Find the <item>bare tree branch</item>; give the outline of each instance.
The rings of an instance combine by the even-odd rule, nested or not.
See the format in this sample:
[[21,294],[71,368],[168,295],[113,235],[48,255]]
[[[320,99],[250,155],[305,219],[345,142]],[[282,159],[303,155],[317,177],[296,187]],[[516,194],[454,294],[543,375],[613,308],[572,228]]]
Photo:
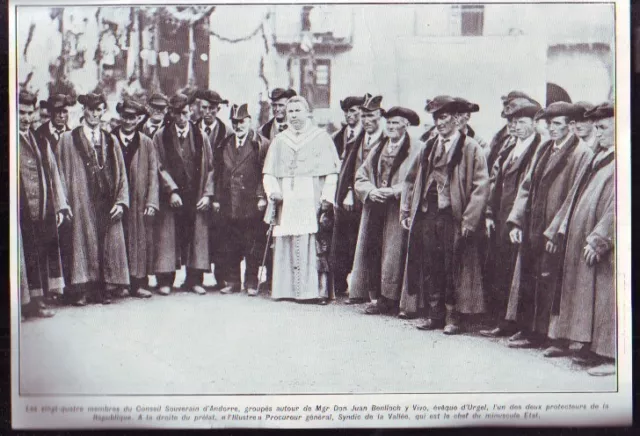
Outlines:
[[27,58],[27,54],[29,46],[32,41],[35,28],[35,23],[32,23],[29,28],[29,30],[25,44],[23,52],[23,55],[26,61]]

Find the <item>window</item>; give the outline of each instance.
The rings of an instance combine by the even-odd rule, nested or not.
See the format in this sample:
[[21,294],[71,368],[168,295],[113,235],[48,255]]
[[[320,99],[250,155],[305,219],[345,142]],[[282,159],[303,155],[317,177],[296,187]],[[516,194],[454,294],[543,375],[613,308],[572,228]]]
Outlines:
[[305,97],[313,108],[329,108],[330,104],[331,70],[331,64],[329,59],[316,59],[314,65],[312,65],[311,59],[301,59],[301,95]]
[[[483,36],[484,14],[484,5],[455,5],[453,8],[453,13],[454,23],[459,21],[460,25],[459,30],[461,36]],[[456,29],[454,29],[454,34],[457,34]]]

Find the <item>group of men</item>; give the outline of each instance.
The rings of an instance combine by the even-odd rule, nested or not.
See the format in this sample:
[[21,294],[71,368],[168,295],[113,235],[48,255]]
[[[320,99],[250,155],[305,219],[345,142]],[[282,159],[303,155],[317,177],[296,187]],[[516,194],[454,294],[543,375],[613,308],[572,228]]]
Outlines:
[[[615,137],[613,104],[554,102],[545,108],[523,92],[513,91],[503,98],[504,127],[486,144],[467,123],[480,106],[461,98],[442,95],[427,101],[425,109],[435,124],[418,139],[409,136],[408,127],[420,125],[420,115],[406,107],[382,108],[383,96],[350,96],[341,101],[346,123],[332,138],[340,160],[336,183],[322,190],[321,224],[332,223],[328,236],[315,238],[318,272],[331,279],[332,296],[347,295],[346,304],[367,304],[365,314],[396,314],[401,318],[425,317],[417,328],[455,334],[463,332],[468,315],[491,313],[493,328],[479,332],[488,337],[509,336],[509,348],[543,347],[545,357],[569,356],[597,376],[615,372],[614,194]],[[77,104],[73,97],[56,93],[40,103],[51,117],[35,130],[32,125],[38,99],[24,89],[19,96],[20,246],[22,303],[24,316],[53,317],[46,301],[63,298],[80,307],[92,301],[108,304],[114,296],[151,297],[147,276],[156,275],[158,295],[170,295],[177,271],[186,266],[185,290],[204,296],[203,276],[214,264],[215,288],[226,294],[246,290],[249,295],[258,295],[260,264],[266,264],[266,288],[270,293],[274,266],[268,236],[270,207],[282,199],[281,187],[289,172],[314,171],[314,157],[301,158],[296,140],[312,140],[305,120],[291,119],[295,132],[288,132],[287,103],[293,98],[303,113],[308,107],[293,90],[277,88],[270,95],[274,117],[255,131],[247,104],[231,105],[231,129],[217,116],[221,105],[229,103],[213,90],[150,96],[144,105],[128,97],[118,104],[119,126],[109,132],[101,127],[107,103],[102,93],[90,93],[77,97],[84,110],[79,127],[68,127],[68,108]],[[275,137],[278,147],[292,147],[293,163],[269,161],[269,171],[262,170]],[[284,245],[276,243],[276,258],[285,260]],[[296,281],[300,273],[295,267],[285,282]],[[281,167],[284,179],[268,176]],[[334,171],[328,154],[326,175]],[[192,120],[194,104],[202,116]]]

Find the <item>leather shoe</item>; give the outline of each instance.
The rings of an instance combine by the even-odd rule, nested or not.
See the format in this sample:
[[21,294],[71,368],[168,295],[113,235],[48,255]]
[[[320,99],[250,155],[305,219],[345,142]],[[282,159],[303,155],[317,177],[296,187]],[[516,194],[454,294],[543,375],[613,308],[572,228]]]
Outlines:
[[81,307],[87,305],[87,299],[85,294],[82,294],[74,301],[73,305]]
[[348,298],[345,302],[345,304],[350,305],[362,304],[366,301],[364,299],[360,298]]
[[118,289],[113,292],[113,296],[117,298],[125,298],[129,296],[130,295],[128,289],[124,288],[119,288],[121,289]]
[[442,329],[444,326],[444,321],[442,320],[438,320],[430,319],[430,318],[425,320],[425,322],[417,326],[417,329],[422,330],[429,330]]
[[328,300],[325,298],[319,298],[316,304],[319,305],[324,306],[328,305]]
[[510,337],[509,337],[508,341],[511,342],[517,341],[521,341],[526,339],[524,332],[520,331],[518,331]]
[[615,375],[616,371],[615,365],[610,363],[606,363],[587,369],[587,373],[592,376],[604,376]]
[[237,284],[227,282],[227,285],[222,289],[220,291],[221,294],[230,294],[240,292],[240,286]]
[[150,298],[152,295],[152,293],[146,289],[140,288],[133,292],[131,295],[136,298]]
[[101,303],[104,305],[108,305],[112,303],[111,294],[107,292],[105,292],[102,297],[101,299]]
[[493,338],[509,336],[507,335],[511,334],[507,331],[499,327],[497,327],[491,330],[481,330],[480,329],[479,334],[485,337],[489,337]]
[[171,287],[169,286],[161,286],[158,290],[158,292],[160,295],[167,296],[171,293]]
[[213,286],[211,288],[212,291],[218,291],[222,289],[226,286],[226,282],[222,281],[219,283],[217,283]]
[[456,335],[460,333],[461,333],[461,328],[459,325],[455,324],[448,324],[443,328],[443,333],[446,335]]
[[520,349],[535,348],[539,346],[539,343],[530,339],[526,339],[511,341],[508,342],[508,346],[509,348]]
[[248,297],[249,296],[257,296],[259,293],[257,289],[252,287],[249,287],[247,290]]
[[374,314],[381,314],[386,313],[386,309],[379,305],[380,304],[374,303],[376,304],[371,304],[366,307],[364,311],[365,314],[373,315]]
[[191,291],[199,295],[204,295],[206,294],[206,290],[200,285],[195,285],[191,287]]
[[567,356],[570,354],[570,350],[561,348],[556,346],[550,346],[543,352],[543,356],[549,358],[562,357]]
[[34,312],[33,310],[33,315],[34,317],[43,318],[49,318],[54,316],[56,312],[52,310],[45,307],[38,307]]
[[415,318],[415,314],[411,314],[404,311],[400,311],[398,314],[398,318],[407,320],[409,319],[413,319]]

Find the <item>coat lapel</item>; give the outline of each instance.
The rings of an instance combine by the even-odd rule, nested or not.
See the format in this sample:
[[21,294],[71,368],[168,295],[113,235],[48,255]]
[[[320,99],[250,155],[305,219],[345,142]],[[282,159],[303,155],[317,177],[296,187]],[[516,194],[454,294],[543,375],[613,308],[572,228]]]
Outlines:
[[232,169],[231,174],[235,173],[253,153],[258,151],[258,143],[255,132],[250,131],[246,134],[248,135],[246,139],[244,144],[238,149],[236,149],[235,144],[235,135],[232,136],[233,140],[228,145],[232,147],[234,154],[234,164]]
[[410,144],[410,140],[409,136],[405,134],[405,137],[402,144],[395,157],[392,166],[390,170],[388,183],[389,187],[391,185],[391,181],[393,177],[409,154]]
[[[542,175],[542,180],[550,176],[550,177],[555,178],[555,177],[565,165],[567,160],[579,143],[578,138],[572,134],[566,145],[555,155],[552,154],[549,159]],[[551,148],[550,152],[552,153],[553,143],[552,141],[550,147]]]
[[[531,143],[525,151],[521,154],[516,162],[510,162],[507,166],[505,173],[505,175],[511,174],[512,172],[520,170],[522,166],[528,162],[530,157],[536,150],[541,140],[541,136],[536,133],[535,137]],[[509,149],[509,153],[515,146],[515,144]],[[509,154],[507,154],[506,159]]]

